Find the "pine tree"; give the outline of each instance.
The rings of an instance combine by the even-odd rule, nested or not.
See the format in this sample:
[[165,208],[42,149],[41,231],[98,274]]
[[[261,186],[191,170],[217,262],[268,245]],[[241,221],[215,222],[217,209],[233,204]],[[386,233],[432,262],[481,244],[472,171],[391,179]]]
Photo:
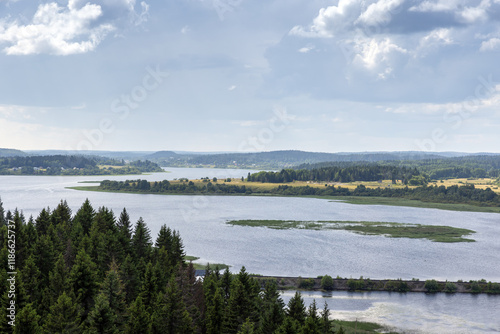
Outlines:
[[88,334],[115,334],[119,333],[115,323],[115,317],[114,313],[109,304],[107,297],[104,293],[100,293],[95,299],[95,304],[88,316],[88,329],[83,333]]
[[48,286],[49,282],[49,274],[53,269],[55,257],[54,253],[52,240],[48,234],[42,234],[39,238],[37,243],[35,247],[35,262],[37,267],[40,268],[41,275],[40,278],[40,286],[43,288]]
[[297,321],[290,317],[286,317],[284,321],[275,333],[276,334],[295,334],[299,333],[300,324]]
[[116,262],[112,262],[110,266],[110,270],[106,273],[106,277],[101,286],[100,294],[103,294],[106,299],[113,314],[114,321],[114,325],[116,329],[121,331],[124,324],[124,318],[126,309],[125,292],[125,288],[119,276],[119,270]]
[[139,274],[130,254],[125,259],[120,268],[120,279],[124,282],[125,286],[125,292],[126,300],[127,304],[129,304],[136,299],[138,293],[139,287]]
[[209,297],[207,297],[211,299],[206,300],[207,309],[205,315],[206,326],[207,330],[207,334],[217,334],[221,333],[224,316],[224,311],[225,307],[221,289],[214,284],[215,290],[213,294]]
[[159,294],[157,300],[151,320],[151,329],[153,334],[174,334],[178,333],[189,334],[194,332],[193,322],[182,299],[181,293],[174,279],[171,279],[164,294],[162,293]]
[[124,208],[120,215],[116,225],[118,232],[118,241],[120,245],[121,252],[120,256],[120,260],[123,261],[131,252],[132,230],[132,226],[129,215],[125,208]]
[[32,304],[27,304],[22,308],[16,316],[16,320],[14,330],[14,334],[22,334],[26,333],[35,334],[42,334],[42,329],[39,324],[40,318]]
[[92,261],[88,254],[84,250],[80,250],[75,259],[75,263],[71,269],[70,276],[70,283],[77,298],[76,301],[83,304],[85,315],[89,312],[92,304],[93,298],[97,290],[96,275],[96,265]]
[[3,206],[3,202],[1,200],[1,196],[0,198],[0,227],[5,226],[7,222],[6,220],[4,207]]
[[241,328],[238,332],[237,334],[253,334],[255,333],[254,328],[255,324],[253,322],[252,323],[248,317],[247,320],[242,324]]
[[35,221],[36,223],[36,229],[39,236],[41,236],[47,234],[49,227],[51,223],[50,209],[48,207],[47,210],[44,207],[41,212],[39,214]]
[[263,294],[261,312],[261,332],[264,334],[273,334],[282,323],[285,317],[284,308],[285,305],[277,289],[277,283],[273,280],[266,283],[264,292]]
[[80,304],[76,303],[75,298],[73,293],[67,294],[64,291],[58,298],[55,304],[51,306],[45,324],[45,332],[50,333],[60,333],[64,334],[81,333],[81,317],[83,310]]
[[152,307],[157,295],[159,291],[158,281],[158,277],[156,271],[151,262],[149,262],[146,267],[145,273],[140,290],[140,295],[142,298],[144,304],[147,308]]
[[128,321],[125,328],[125,333],[130,334],[147,334],[151,333],[150,326],[150,315],[146,310],[142,301],[142,297],[138,296],[136,300],[131,304],[127,311],[128,317]]
[[19,279],[21,282],[23,290],[23,295],[21,296],[26,303],[36,304],[40,295],[40,271],[35,263],[34,256],[30,256],[25,262],[24,268],[20,271]]
[[134,233],[132,240],[132,253],[135,259],[138,260],[142,258],[147,263],[149,259],[151,252],[151,238],[150,231],[141,216],[137,222],[135,226]]
[[66,201],[67,200],[61,200],[61,201],[54,211],[52,211],[51,218],[52,223],[56,226],[65,222],[68,224],[71,224],[71,210],[68,205]]
[[289,301],[288,305],[287,316],[295,320],[301,325],[303,325],[305,321],[306,315],[306,308],[300,293],[296,292],[294,296]]
[[95,214],[95,212],[90,203],[88,199],[86,199],[82,206],[77,212],[74,218],[74,223],[79,223],[83,230],[83,234],[88,234],[90,230]]
[[329,310],[327,302],[325,301],[323,310],[321,313],[321,322],[322,334],[323,332],[325,334],[330,333],[331,325],[329,318],[330,310]]

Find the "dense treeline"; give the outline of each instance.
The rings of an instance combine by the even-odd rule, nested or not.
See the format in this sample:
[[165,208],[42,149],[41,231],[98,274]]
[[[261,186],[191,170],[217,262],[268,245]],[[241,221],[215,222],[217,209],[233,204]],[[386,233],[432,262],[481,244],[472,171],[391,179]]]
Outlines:
[[[87,199],[74,216],[64,200],[53,210],[43,209],[37,217],[26,219],[17,209],[13,212],[1,213],[0,242],[0,287],[2,292],[0,299],[0,333],[135,333],[139,334],[240,333],[333,333],[326,306],[320,316],[315,303],[307,310],[299,293],[285,306],[274,281],[267,282],[264,288],[243,269],[235,276],[227,270],[222,274],[208,267],[203,280],[196,279],[193,266],[184,262],[185,250],[179,234],[164,225],[160,230],[154,244],[147,225],[141,218],[133,225],[125,208],[117,219],[112,211],[104,207],[94,210]],[[15,269],[7,270],[9,249],[15,250]],[[15,299],[9,296],[11,273],[15,270]],[[11,300],[15,300],[15,319],[6,316],[13,314],[8,309]],[[8,235],[15,235],[15,246],[10,246]],[[15,321],[13,327],[7,321]]]
[[121,181],[114,181],[104,180],[97,189],[108,191],[140,192],[149,193],[182,194],[265,194],[291,196],[348,196],[371,197],[388,197],[409,199],[435,203],[466,204],[481,206],[500,207],[500,196],[489,188],[484,190],[477,188],[472,184],[468,184],[461,186],[454,185],[449,187],[441,186],[421,186],[414,188],[368,188],[363,185],[359,185],[353,190],[339,186],[338,187],[326,185],[321,187],[280,185],[272,189],[254,188],[250,186],[231,185],[224,183],[220,184],[211,182],[198,184],[191,182],[172,183],[166,180],[158,182],[149,182],[145,180]]
[[99,187],[101,190],[112,191],[125,191],[136,192],[159,193],[170,193],[195,194],[199,193],[218,194],[240,194],[251,193],[251,189],[243,185],[244,186],[233,185],[226,183],[209,182],[201,184],[196,184],[191,181],[187,182],[173,183],[167,180],[151,182],[139,179],[137,180],[115,181],[105,180],[101,182]]
[[[132,174],[139,174],[145,172],[161,172],[163,171],[157,164],[150,161],[134,161],[127,164],[122,160],[118,160],[96,157],[55,155],[51,156],[38,156],[16,157],[0,158],[0,175],[97,175]],[[109,165],[118,166],[118,168],[107,167],[102,169],[97,165]]]
[[500,196],[494,192],[489,187],[485,190],[481,189],[476,189],[473,183],[461,186],[452,186],[448,187],[442,186],[425,186],[417,187],[412,189],[407,187],[403,188],[368,188],[363,185],[359,185],[352,191],[346,188],[330,186],[322,188],[316,188],[307,186],[303,187],[296,187],[285,185],[281,185],[271,191],[272,194],[302,196],[306,195],[323,196],[349,196],[372,197],[386,197],[403,198],[435,203],[467,204],[479,206],[487,206],[500,207]]
[[[451,178],[486,178],[484,177],[496,178],[500,177],[500,155],[471,155],[460,157],[427,159],[403,160],[398,162],[394,161],[381,161],[377,162],[378,165],[387,166],[396,166],[410,168],[415,168],[419,170],[421,174],[425,174],[431,179],[435,180]],[[356,166],[360,164],[369,164],[361,162],[323,162],[312,164],[302,164],[293,169],[306,169],[310,170],[329,167],[345,167]]]
[[334,182],[374,181],[388,179],[396,183],[396,180],[401,180],[404,184],[408,184],[411,179],[411,184],[416,185],[426,183],[426,179],[420,176],[419,171],[415,168],[409,168],[403,167],[372,165],[363,165],[343,167],[336,167],[336,166],[311,169],[301,169],[297,170],[291,169],[284,169],[279,172],[263,171],[248,175],[248,181],[253,182],[279,183],[297,181]]

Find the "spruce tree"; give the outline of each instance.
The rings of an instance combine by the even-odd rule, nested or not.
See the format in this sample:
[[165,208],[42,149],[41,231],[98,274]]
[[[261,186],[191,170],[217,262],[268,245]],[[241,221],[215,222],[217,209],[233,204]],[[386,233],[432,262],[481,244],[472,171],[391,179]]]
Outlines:
[[85,315],[89,312],[92,305],[94,296],[97,291],[96,266],[92,261],[89,255],[84,250],[80,250],[75,259],[75,263],[71,269],[70,276],[70,283],[76,296],[76,301],[83,304]]
[[81,333],[81,317],[83,310],[80,304],[77,303],[73,293],[68,294],[64,291],[57,299],[57,301],[51,306],[45,322],[45,332],[50,333],[59,333],[64,334]]
[[[37,313],[36,310],[31,303],[26,305],[20,310],[16,316],[16,320],[14,330],[14,334],[23,334],[27,333],[34,334],[42,334],[42,328],[39,323],[40,323],[40,317]],[[1,320],[4,321],[4,319]]]
[[73,219],[74,223],[79,223],[83,230],[83,234],[88,234],[90,230],[95,214],[95,212],[90,203],[88,199],[87,198],[81,207],[77,212]]
[[265,288],[262,299],[261,316],[261,327],[261,333],[266,334],[273,334],[282,323],[285,317],[284,308],[285,305],[278,292],[277,287],[276,280],[266,282]]
[[84,332],[84,334],[116,334],[121,333],[116,326],[115,321],[116,317],[112,309],[109,304],[107,296],[103,293],[99,293],[95,299],[95,304],[88,316],[87,323],[88,321],[88,327]]
[[5,211],[3,205],[3,203],[0,196],[0,227],[5,226],[7,223],[5,215]]
[[322,333],[326,334],[331,332],[330,331],[331,327],[331,323],[329,319],[330,310],[329,310],[327,302],[325,300],[323,311],[322,309],[321,316],[321,323]]
[[133,301],[127,311],[128,316],[128,320],[125,329],[125,333],[130,334],[151,334],[150,325],[150,316],[143,304],[141,296],[138,296],[134,302]]
[[143,219],[140,217],[135,226],[134,233],[132,240],[132,254],[136,260],[143,259],[146,263],[149,262],[151,251],[151,238],[150,231]]
[[305,306],[302,298],[300,292],[296,292],[294,296],[289,301],[288,305],[287,316],[297,321],[300,325],[304,324],[306,316],[306,308]]
[[183,333],[187,334],[194,333],[193,321],[190,316],[182,299],[182,295],[173,277],[169,282],[165,293],[159,293],[151,320],[151,330],[153,334],[170,334]]

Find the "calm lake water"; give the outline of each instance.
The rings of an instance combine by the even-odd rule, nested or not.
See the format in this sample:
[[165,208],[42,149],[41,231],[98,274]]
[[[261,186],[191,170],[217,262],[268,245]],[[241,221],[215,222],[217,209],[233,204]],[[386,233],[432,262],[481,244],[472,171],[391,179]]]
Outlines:
[[[0,195],[6,209],[20,208],[26,216],[37,215],[43,207],[54,207],[64,198],[75,213],[87,197],[95,207],[104,206],[112,208],[117,216],[125,206],[133,221],[143,217],[155,238],[161,225],[165,224],[180,231],[188,254],[202,257],[202,261],[230,264],[236,272],[244,265],[249,272],[270,275],[313,277],[326,274],[345,277],[424,279],[430,278],[454,280],[483,279],[500,282],[500,214],[459,212],[430,209],[383,206],[360,206],[320,199],[275,197],[146,195],[87,192],[64,189],[84,181],[99,181],[103,179],[121,180],[142,178],[152,181],[185,177],[189,178],[214,177],[220,178],[245,176],[254,171],[205,169],[168,168],[170,172],[138,176],[88,176],[74,177],[0,176]],[[326,298],[338,307],[336,317],[354,316],[406,329],[410,332],[421,328],[424,333],[467,333],[500,331],[500,298],[493,296],[443,295],[371,293],[367,294],[336,294]],[[436,243],[425,240],[388,238],[380,236],[364,236],[345,231],[276,230],[261,228],[229,226],[224,222],[234,219],[344,220],[397,222],[455,226],[475,230],[474,243]]]

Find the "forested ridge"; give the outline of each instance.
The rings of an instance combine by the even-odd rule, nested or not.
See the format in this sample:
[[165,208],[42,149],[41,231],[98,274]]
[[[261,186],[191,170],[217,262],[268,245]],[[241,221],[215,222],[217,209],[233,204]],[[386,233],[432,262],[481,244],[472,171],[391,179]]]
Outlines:
[[[74,156],[58,155],[53,155],[49,156],[23,156],[0,158],[0,175],[102,175],[125,174],[139,174],[145,172],[161,172],[163,171],[157,164],[147,160],[143,161],[139,160],[126,163],[122,160],[118,160],[98,157]],[[101,168],[97,165],[108,165],[117,166],[117,168],[109,167]]]
[[302,164],[294,167],[295,171],[304,169],[309,170],[320,169],[332,167],[348,167],[368,165],[391,166],[402,168],[417,169],[421,174],[425,174],[430,179],[435,180],[451,178],[486,178],[484,177],[496,178],[500,177],[500,155],[468,155],[468,156],[444,158],[422,159],[406,160],[396,161],[392,160],[388,161],[381,161],[374,163],[366,162],[325,162],[310,164]]
[[[112,211],[103,206],[95,210],[87,199],[74,216],[64,200],[53,210],[43,209],[36,218],[30,217],[26,220],[21,211],[4,213],[0,200],[0,248],[1,256],[0,283],[1,287],[0,332],[5,333],[182,333],[236,333],[333,333],[326,306],[320,314],[314,302],[307,310],[299,293],[285,306],[278,292],[276,281],[268,281],[262,291],[259,282],[249,276],[244,267],[235,276],[227,270],[223,273],[208,267],[204,279],[196,279],[193,267],[184,261],[185,251],[179,233],[162,225],[154,244],[150,232],[142,217],[133,225],[125,208],[117,218]],[[12,298],[9,293],[13,268],[8,269],[8,252],[15,254],[15,319],[9,318]],[[11,246],[8,235],[15,235],[15,246]]]

